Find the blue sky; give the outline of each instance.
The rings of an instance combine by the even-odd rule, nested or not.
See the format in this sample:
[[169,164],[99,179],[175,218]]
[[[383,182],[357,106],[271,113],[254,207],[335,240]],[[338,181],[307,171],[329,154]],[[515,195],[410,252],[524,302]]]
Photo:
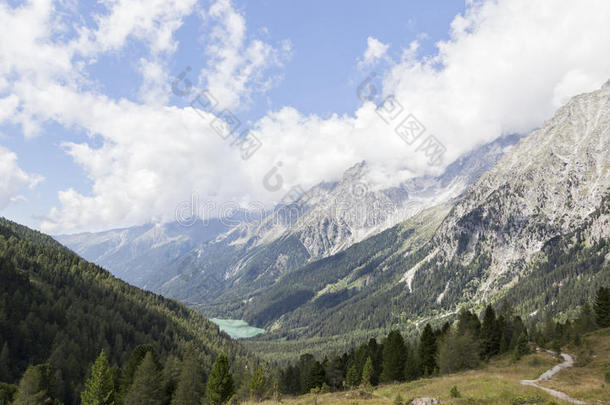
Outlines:
[[[379,163],[379,179],[403,178],[441,170],[427,167],[421,158],[395,139],[392,129],[374,119],[374,109],[355,96],[357,86],[370,72],[377,72],[377,84],[384,94],[396,94],[448,148],[443,165],[479,144],[511,132],[525,132],[537,126],[571,95],[596,88],[608,77],[608,61],[595,57],[595,49],[602,50],[609,31],[598,17],[605,3],[594,1],[577,9],[566,1],[553,8],[538,2],[396,1],[232,1],[160,0],[96,4],[44,0],[0,3],[0,23],[11,28],[0,43],[1,64],[0,101],[0,158],[4,159],[5,184],[0,183],[0,215],[48,232],[92,230],[172,219],[174,207],[194,193],[205,198],[242,203],[255,200],[271,205],[282,196],[261,190],[260,179],[276,161],[284,161],[285,190],[296,183],[305,187],[337,177],[352,164],[362,160]],[[192,131],[210,131],[189,114],[191,96],[179,97],[170,92],[171,83],[188,65],[195,89],[208,89],[263,141],[263,149],[245,162],[217,136],[196,137]],[[382,48],[380,55],[364,60],[373,43]],[[564,40],[565,30],[579,33]],[[592,49],[578,49],[584,40]],[[533,85],[537,73],[545,76]]]

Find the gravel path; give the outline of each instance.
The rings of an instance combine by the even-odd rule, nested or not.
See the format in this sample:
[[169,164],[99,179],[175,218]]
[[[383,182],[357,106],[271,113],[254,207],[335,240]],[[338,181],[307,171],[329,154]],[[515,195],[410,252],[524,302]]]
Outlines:
[[[535,380],[521,380],[521,384],[535,387],[540,389],[559,399],[572,403],[577,404],[585,404],[585,402],[575,399],[570,397],[564,393],[548,388],[538,385],[539,382],[550,379],[554,375],[563,369],[568,368],[572,366],[574,362],[572,357],[565,353],[561,353],[561,357],[562,357],[564,361],[543,373]],[[554,355],[556,353],[549,351],[546,352]]]

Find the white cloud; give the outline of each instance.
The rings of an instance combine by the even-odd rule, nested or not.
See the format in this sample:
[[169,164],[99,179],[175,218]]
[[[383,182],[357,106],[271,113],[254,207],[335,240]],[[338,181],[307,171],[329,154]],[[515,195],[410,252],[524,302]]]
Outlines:
[[230,0],[217,0],[203,17],[214,27],[209,35],[203,39],[206,45],[205,53],[208,58],[208,67],[202,70],[200,74],[200,79],[216,98],[223,108],[235,109],[244,101],[248,102],[250,97],[253,93],[267,90],[274,80],[264,77],[263,73],[270,68],[281,66],[283,61],[289,57],[291,47],[289,42],[284,41],[279,49],[257,39],[249,41],[246,34],[246,19],[234,9]]
[[386,79],[384,90],[396,94],[399,100],[421,120],[448,147],[448,158],[451,159],[481,143],[506,133],[525,133],[540,125],[553,114],[557,107],[573,95],[598,88],[610,77],[610,58],[605,57],[610,39],[610,26],[605,21],[610,12],[610,2],[599,0],[590,0],[576,3],[568,0],[554,2],[520,0],[507,2],[475,2],[465,15],[456,17],[452,23],[450,40],[440,43],[437,57],[418,61],[408,57],[396,65]]
[[[127,4],[117,2],[108,16],[100,18],[99,31],[84,31],[77,44],[50,41],[52,7],[30,6],[14,11],[0,5],[0,24],[16,30],[12,41],[24,45],[19,48],[0,36],[0,77],[18,74],[18,79],[0,86],[9,86],[12,96],[0,100],[14,111],[4,117],[35,131],[44,120],[81,128],[102,141],[102,146],[92,146],[88,143],[64,143],[67,152],[82,166],[93,185],[89,193],[69,189],[59,192],[60,203],[41,226],[48,232],[106,228],[155,220],[172,220],[176,206],[196,192],[203,200],[248,202],[256,199],[272,205],[293,185],[310,187],[320,181],[338,179],[346,168],[365,159],[375,166],[374,178],[379,182],[397,181],[414,175],[439,171],[427,165],[425,156],[403,142],[394,132],[397,121],[388,126],[377,114],[372,103],[366,102],[353,115],[322,118],[285,107],[268,114],[253,125],[253,132],[263,143],[263,147],[247,162],[210,128],[211,115],[165,105],[163,82],[167,74],[164,53],[171,53],[178,46],[172,34],[185,14],[192,10],[192,3],[160,2],[168,13],[161,13],[161,5],[150,8],[151,19],[137,20]],[[605,57],[610,37],[610,27],[604,19],[610,12],[610,2],[598,0],[580,2],[516,0],[509,2],[475,2],[464,16],[457,16],[452,24],[450,40],[440,43],[438,56],[418,60],[417,42],[412,42],[384,79],[383,94],[394,94],[407,113],[413,113],[447,148],[444,165],[479,144],[511,132],[526,132],[540,125],[562,103],[572,95],[599,87],[610,75],[610,59]],[[200,77],[225,106],[239,106],[256,91],[265,90],[269,78],[263,72],[280,64],[285,51],[247,36],[245,18],[226,1],[220,0],[205,12],[205,24],[212,24],[211,36],[204,38],[209,65]],[[149,45],[150,55],[139,62],[140,72],[148,85],[140,87],[140,101],[115,100],[84,86],[75,54],[96,57],[99,53],[120,49],[131,36]],[[270,192],[263,187],[262,178],[279,162],[283,185],[280,191]],[[385,45],[373,39],[369,58],[385,56]],[[158,21],[169,21],[169,30]],[[146,6],[138,11],[149,16]]]
[[368,36],[367,41],[367,48],[363,56],[363,60],[358,63],[361,68],[371,65],[377,61],[385,55],[389,47],[389,44],[385,44],[373,37]]
[[21,193],[28,188],[32,189],[44,179],[40,176],[26,173],[17,165],[17,155],[6,148],[0,145],[0,209],[4,209],[11,203],[24,200],[25,199]]
[[173,37],[174,32],[181,26],[183,17],[191,13],[197,0],[114,0],[108,3],[110,5],[108,14],[96,16],[97,27],[93,29],[82,27],[78,41],[75,45],[79,52],[87,56],[94,56],[99,53],[122,49],[129,37],[146,42],[153,53],[172,52],[176,49],[177,44]]
[[167,71],[166,63],[156,60],[150,60],[141,58],[139,62],[139,68],[142,79],[142,83],[139,90],[139,98],[142,103],[152,105],[164,105],[168,103],[170,92],[171,94],[170,85],[171,79]]

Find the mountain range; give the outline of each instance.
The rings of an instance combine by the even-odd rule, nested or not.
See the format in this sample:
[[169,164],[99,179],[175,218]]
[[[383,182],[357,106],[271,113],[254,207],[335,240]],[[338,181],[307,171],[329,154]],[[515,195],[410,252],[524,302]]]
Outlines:
[[521,315],[544,316],[534,310],[565,317],[588,299],[599,285],[610,282],[608,242],[609,233],[610,141],[610,81],[599,90],[574,97],[549,120],[527,136],[506,136],[480,147],[451,164],[440,176],[419,177],[386,189],[366,182],[371,167],[363,161],[348,169],[340,181],[324,182],[308,191],[307,199],[290,206],[278,206],[260,221],[241,222],[234,226],[221,221],[198,222],[187,229],[176,224],[152,225],[100,233],[60,236],[56,238],[89,260],[106,266],[116,275],[139,286],[183,301],[209,316],[243,319],[268,331],[249,345],[271,352],[301,351],[331,341],[344,347],[395,328],[414,332],[425,319],[440,322],[453,316],[461,306],[477,307],[489,302],[507,300]]

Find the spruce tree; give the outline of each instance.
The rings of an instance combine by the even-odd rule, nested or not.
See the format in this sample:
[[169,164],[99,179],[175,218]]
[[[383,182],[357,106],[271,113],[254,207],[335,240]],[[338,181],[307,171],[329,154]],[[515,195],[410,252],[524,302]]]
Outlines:
[[42,404],[44,399],[45,399],[46,393],[41,383],[42,378],[37,368],[33,366],[29,366],[26,370],[20,381],[17,392],[15,396],[14,405],[19,405]]
[[526,335],[523,331],[519,337],[513,350],[514,350],[514,356],[516,359],[520,359],[523,355],[525,355],[529,353],[529,348]]
[[326,380],[325,372],[324,368],[319,361],[313,361],[310,365],[309,369],[305,376],[303,388],[308,392],[314,389],[322,387]]
[[437,366],[436,362],[437,346],[436,336],[435,335],[430,324],[426,324],[424,329],[420,338],[420,344],[418,350],[419,363],[421,368],[421,373],[424,375],[432,375],[436,370]]
[[147,352],[144,358],[134,374],[133,381],[124,401],[125,405],[139,405],[143,404],[152,405],[162,405],[164,401],[164,395],[162,383],[162,376],[158,366],[151,352]]
[[262,367],[260,365],[253,375],[248,383],[248,387],[250,392],[250,398],[260,402],[263,396],[265,391],[266,381],[265,375]]
[[500,326],[496,320],[495,313],[491,305],[488,305],[485,310],[481,326],[480,335],[482,343],[482,349],[481,354],[483,358],[488,358],[499,353],[501,337],[502,332]]
[[163,385],[165,393],[166,398],[171,399],[173,398],[178,384],[180,379],[181,369],[181,362],[176,356],[170,355],[166,360],[162,372]]
[[381,380],[384,382],[403,381],[404,379],[404,371],[407,354],[407,350],[402,335],[397,331],[391,331],[386,338],[383,349],[383,356]]
[[341,388],[343,381],[345,371],[344,370],[344,365],[341,357],[339,357],[336,353],[332,354],[331,359],[327,364],[325,372],[329,383],[332,388],[337,389]]
[[590,304],[587,302],[585,302],[581,309],[578,319],[576,321],[576,327],[579,333],[585,333],[593,331],[597,327],[596,322],[596,315],[592,309]]
[[171,405],[199,405],[204,397],[205,393],[204,374],[199,361],[193,351],[189,351],[182,363],[180,374],[178,380],[176,389],[171,402]]
[[347,373],[346,376],[345,385],[348,387],[353,388],[359,385],[361,380],[357,365],[354,362],[349,368]]
[[610,289],[601,286],[597,292],[594,307],[596,318],[597,325],[602,328],[610,327]]
[[[300,371],[298,367],[291,365],[289,365],[286,369],[281,372],[279,381],[280,391],[286,394],[297,395],[302,391],[301,386],[301,382]],[[342,373],[340,377],[342,380]]]
[[361,383],[362,385],[366,387],[371,386],[372,382],[371,381],[373,376],[374,370],[372,361],[371,357],[368,357],[363,368]]
[[234,387],[233,378],[230,369],[230,365],[227,356],[223,354],[220,354],[215,361],[207,383],[206,392],[208,400],[211,405],[218,405],[226,403],[230,399],[234,392]]
[[128,361],[124,368],[121,385],[121,392],[126,393],[129,389],[132,383],[137,369],[145,357],[147,353],[151,353],[153,360],[160,370],[161,367],[158,361],[156,352],[153,346],[149,344],[137,346],[132,352]]
[[462,334],[452,330],[440,341],[438,352],[438,363],[439,371],[444,374],[451,373],[466,369],[475,369],[480,363],[478,342],[471,336],[469,332]]
[[81,395],[81,401],[82,405],[114,405],[115,401],[115,390],[110,365],[103,349],[100,354],[92,366],[91,371],[91,375],[85,383],[85,388]]
[[373,366],[373,374],[371,378],[371,384],[375,386],[378,385],[380,376],[382,371],[382,348],[377,342],[375,338],[371,338],[368,343],[368,353],[371,358]]
[[53,385],[51,367],[47,364],[32,366],[28,367],[20,381],[13,405],[23,405],[52,404],[57,403],[53,398],[52,391]]

